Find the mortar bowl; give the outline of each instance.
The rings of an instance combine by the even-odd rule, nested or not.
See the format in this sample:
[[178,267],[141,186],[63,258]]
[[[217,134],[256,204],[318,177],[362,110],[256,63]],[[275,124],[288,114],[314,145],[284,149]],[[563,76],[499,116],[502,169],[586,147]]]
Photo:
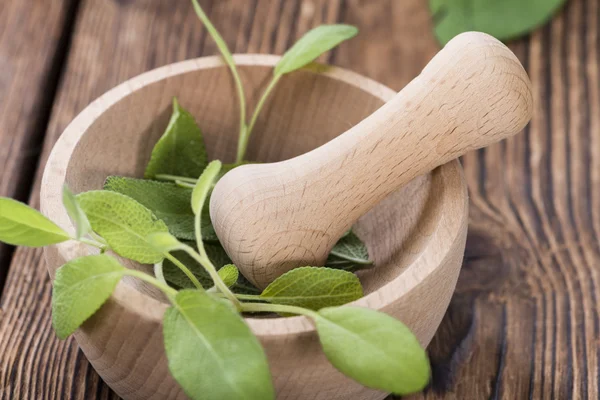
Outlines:
[[[219,57],[206,57],[169,65],[135,77],[108,92],[88,106],[67,128],[53,149],[44,173],[41,195],[42,211],[70,233],[74,230],[61,202],[61,190],[64,182],[76,193],[100,188],[108,175],[141,177],[153,146],[168,124],[173,96],[194,115],[203,132],[209,157],[232,163],[237,145],[239,109],[230,72]],[[413,181],[385,199],[357,222],[355,231],[366,243],[375,266],[358,273],[366,295],[352,304],[388,313],[409,326],[424,346],[430,342],[446,310],[455,287],[464,252],[468,218],[468,196],[461,166],[458,161],[452,161]],[[365,77],[339,68],[312,64],[302,70],[284,77],[267,103],[255,127],[246,158],[252,161],[271,162],[287,159],[314,149],[342,133],[369,115],[395,95],[394,91]],[[108,302],[74,334],[78,344],[97,372],[114,391],[125,399],[186,399],[185,394],[169,373],[163,343],[161,320],[167,304],[152,290],[125,280],[120,282]],[[384,399],[386,393],[364,387],[336,371],[322,353],[314,327],[306,317],[272,318],[245,318],[264,347],[268,358],[278,399]],[[251,109],[266,86],[279,57],[267,55],[239,55],[235,57]],[[90,249],[73,241],[45,248],[48,271],[52,277],[57,268],[73,258],[90,254]],[[148,270],[144,265],[132,267]]]

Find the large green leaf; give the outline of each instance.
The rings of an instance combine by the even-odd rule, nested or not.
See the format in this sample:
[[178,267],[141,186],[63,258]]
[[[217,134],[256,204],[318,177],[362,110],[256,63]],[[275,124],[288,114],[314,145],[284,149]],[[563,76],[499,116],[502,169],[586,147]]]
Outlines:
[[430,369],[426,353],[410,330],[399,321],[383,313],[364,308],[352,307],[336,307],[321,309],[315,322],[324,353],[332,364],[344,374],[365,386],[401,395],[417,392],[423,389],[429,381]]
[[106,181],[104,189],[120,193],[132,198],[152,211],[156,217],[164,221],[168,227],[171,234],[180,239],[187,240],[195,240],[194,225],[194,214],[190,204],[192,193],[192,189],[181,187],[173,183],[139,179],[111,176]]
[[309,31],[292,46],[283,56],[274,69],[274,75],[281,75],[289,73],[301,68],[313,61],[322,54],[330,50],[338,45],[342,42],[353,37],[358,33],[358,29],[354,26],[339,24],[333,25],[321,25]]
[[455,36],[465,31],[479,31],[487,33],[501,40],[508,40],[528,33],[537,27],[547,22],[566,0],[505,0],[501,1],[495,0],[428,0],[433,15],[436,36],[441,43],[445,44]]
[[320,267],[302,267],[291,270],[279,277],[264,289],[260,297],[269,302],[280,304],[297,306],[314,310],[318,310],[325,307],[339,306],[358,299],[363,296],[362,286],[356,275],[346,271]]
[[163,254],[157,251],[147,242],[147,238],[150,234],[160,232],[169,232],[164,222],[156,218],[151,211],[136,201],[122,194],[110,191],[90,191],[78,195],[77,198],[83,210],[87,215],[93,229],[106,240],[111,249],[122,256],[141,263],[155,264],[163,260]]
[[194,117],[180,106],[175,98],[173,100],[173,113],[165,132],[154,147],[150,160],[145,172],[145,178],[153,178],[157,175],[162,174],[195,178],[199,177],[207,164],[207,157],[203,137],[200,129],[196,123]]
[[13,245],[35,247],[40,247],[63,242],[70,239],[68,234],[38,211],[30,207],[25,204],[9,198],[0,197],[0,241]]
[[176,295],[174,306],[167,309],[164,316],[163,329],[165,348],[171,373],[191,399],[206,400],[234,399],[247,400],[265,400],[274,399],[274,391],[266,357],[258,340],[252,333],[239,314],[223,302],[203,292],[192,290],[183,290]]
[[71,334],[84,322],[97,311],[110,296],[118,282],[124,275],[127,270],[115,259],[107,255],[95,255],[77,258],[60,267],[57,271],[53,285],[52,304],[52,320],[54,328],[58,337],[64,339]]

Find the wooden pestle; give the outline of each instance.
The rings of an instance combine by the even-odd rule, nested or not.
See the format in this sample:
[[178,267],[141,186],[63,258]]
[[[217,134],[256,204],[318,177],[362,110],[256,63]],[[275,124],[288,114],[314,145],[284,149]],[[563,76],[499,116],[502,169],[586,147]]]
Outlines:
[[282,162],[241,166],[226,174],[217,184],[211,197],[210,212],[216,232],[227,252],[243,274],[259,288],[264,288],[277,277],[295,267],[323,265],[331,249],[342,235],[364,214],[384,198],[414,178],[464,154],[468,151],[484,147],[518,133],[531,119],[533,103],[529,78],[515,55],[501,42],[484,33],[468,32],[455,37],[433,58],[420,74],[392,99],[367,118],[333,140],[310,152]]

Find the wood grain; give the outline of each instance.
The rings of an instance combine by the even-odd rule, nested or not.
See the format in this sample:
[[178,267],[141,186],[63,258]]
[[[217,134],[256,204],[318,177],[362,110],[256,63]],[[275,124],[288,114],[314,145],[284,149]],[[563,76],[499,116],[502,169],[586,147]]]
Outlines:
[[[69,20],[72,16],[75,2],[68,0],[58,0],[46,5],[44,1],[22,2],[16,1],[4,2],[0,8],[0,166],[0,195],[11,197],[26,201],[29,195],[33,178],[42,146],[43,139],[68,42],[67,37],[70,27]],[[3,286],[13,249],[0,243],[0,291]]]
[[[471,196],[471,214],[466,259],[454,299],[430,348],[434,375],[430,390],[413,398],[442,399],[599,398],[600,330],[598,303],[600,248],[600,108],[599,66],[600,8],[599,0],[570,0],[563,11],[549,24],[527,38],[510,44],[532,78],[536,100],[534,118],[526,133],[503,144],[466,156],[463,160]],[[323,60],[355,70],[398,90],[410,81],[438,50],[424,0],[268,1],[229,1],[202,2],[229,44],[239,52],[281,53],[305,30],[322,22],[342,21],[358,25],[362,32],[351,42],[328,55]],[[102,0],[82,2],[74,41],[45,146],[45,154],[67,123],[92,99],[124,79],[158,65],[217,51],[192,16],[187,1],[129,0]],[[13,262],[1,305],[0,340],[0,398],[47,399],[115,399],[71,341],[63,344],[55,339],[49,324],[49,283],[39,251],[19,250]]]

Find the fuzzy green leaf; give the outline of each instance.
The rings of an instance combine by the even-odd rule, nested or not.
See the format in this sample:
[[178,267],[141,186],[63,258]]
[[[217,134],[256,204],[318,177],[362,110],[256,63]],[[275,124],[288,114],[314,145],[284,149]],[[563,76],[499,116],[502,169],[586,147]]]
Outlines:
[[291,270],[279,277],[264,289],[260,297],[269,302],[280,304],[297,306],[314,310],[318,310],[325,307],[339,306],[358,299],[363,296],[362,286],[356,275],[346,271],[320,267],[302,267]]
[[350,231],[339,240],[331,251],[327,261],[327,266],[349,270],[354,270],[370,266],[372,265],[372,261],[370,261],[368,251],[366,246],[354,232]]
[[404,395],[421,391],[429,381],[430,369],[427,356],[417,339],[407,327],[399,321],[383,313],[364,308],[352,307],[324,308],[318,312],[319,316],[315,321],[323,351],[331,363],[339,370],[347,376],[366,386],[400,395]]
[[152,151],[151,158],[146,169],[145,174],[145,178],[153,178],[157,175],[162,174],[196,178],[201,174],[207,164],[207,157],[202,133],[193,116],[179,105],[175,97],[173,100],[173,113],[165,132],[159,140]]
[[219,275],[225,284],[229,287],[231,287],[235,285],[238,279],[239,275],[239,271],[236,266],[232,264],[227,264],[217,271]]
[[9,244],[18,246],[41,247],[66,241],[70,239],[69,235],[62,229],[48,219],[38,211],[25,204],[12,199],[4,197],[0,197],[0,241]]
[[191,399],[221,399],[264,400],[275,399],[274,390],[265,354],[258,340],[252,333],[240,315],[223,302],[203,292],[192,290],[182,290],[175,297],[175,304],[165,312],[163,327],[164,342],[170,372]]
[[184,188],[172,183],[130,178],[111,176],[106,181],[104,189],[120,193],[132,198],[153,212],[156,217],[164,221],[168,227],[171,234],[180,239],[187,240],[194,240],[195,236],[194,231],[194,215],[190,203],[192,194],[192,190],[188,188]]
[[163,260],[163,255],[155,250],[147,241],[147,237],[152,233],[169,232],[164,222],[156,218],[151,211],[136,201],[122,194],[110,191],[90,191],[78,195],[77,199],[88,218],[94,231],[104,238],[113,251],[122,256],[141,263],[155,264]]
[[52,322],[57,335],[60,339],[64,339],[74,332],[79,326],[95,313],[110,296],[119,281],[127,271],[116,259],[107,255],[94,255],[77,258],[60,267],[57,271],[53,286],[52,305]]
[[149,235],[146,239],[149,244],[160,253],[169,253],[173,251],[180,250],[184,249],[184,244],[181,242],[174,236],[169,233],[165,232],[157,232]]
[[65,184],[63,187],[63,196],[62,198],[64,207],[72,221],[74,222],[76,229],[76,238],[78,239],[83,237],[92,231],[91,226],[87,217],[81,208],[78,201],[76,197]]
[[274,75],[281,75],[289,73],[301,68],[313,61],[321,55],[335,47],[344,41],[356,36],[358,29],[354,26],[338,24],[332,25],[321,25],[309,31],[292,46],[283,56],[274,69]]
[[487,33],[501,40],[513,39],[528,33],[548,21],[566,0],[506,0],[502,1],[494,0],[429,0],[429,5],[432,13],[435,26],[435,33],[442,46],[455,36],[465,31],[479,31]]

